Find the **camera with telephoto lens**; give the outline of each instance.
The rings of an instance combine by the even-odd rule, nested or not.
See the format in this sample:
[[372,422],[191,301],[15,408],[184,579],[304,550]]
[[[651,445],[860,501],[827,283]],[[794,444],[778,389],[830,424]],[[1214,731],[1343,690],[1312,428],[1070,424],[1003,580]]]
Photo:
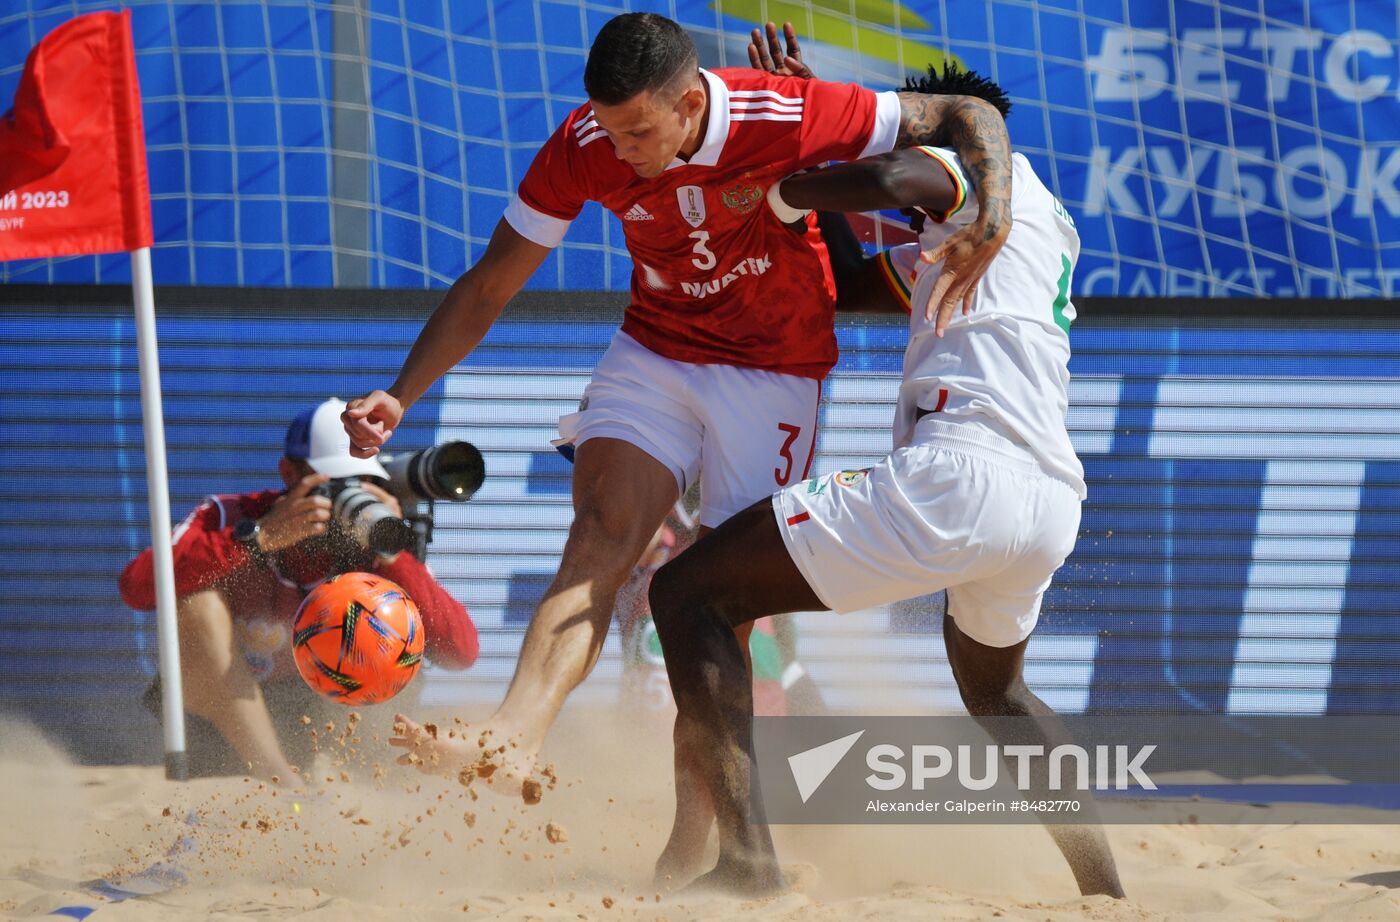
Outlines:
[[485,473],[484,460],[479,450],[467,441],[449,441],[433,447],[400,455],[383,455],[381,462],[390,476],[389,489],[399,498],[430,500],[440,499],[455,502],[467,502],[484,483]]
[[396,456],[383,456],[382,463],[389,476],[388,489],[399,498],[408,515],[399,517],[372,493],[364,489],[359,478],[340,478],[329,481],[316,491],[332,500],[332,521],[337,530],[361,546],[381,554],[391,555],[412,547],[420,560],[424,557],[432,532],[432,501],[439,499],[465,503],[479,489],[485,478],[484,460],[478,449],[466,441],[451,441],[433,447]]

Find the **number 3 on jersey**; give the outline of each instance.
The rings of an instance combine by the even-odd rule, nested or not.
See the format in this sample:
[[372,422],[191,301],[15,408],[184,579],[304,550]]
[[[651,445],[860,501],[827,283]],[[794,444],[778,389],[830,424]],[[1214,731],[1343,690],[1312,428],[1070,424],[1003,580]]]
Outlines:
[[794,443],[801,434],[801,427],[785,423],[778,423],[778,429],[786,434],[786,438],[779,451],[780,457],[784,463],[784,468],[774,468],[775,483],[779,486],[786,486],[791,478],[793,472],[794,460],[791,450]]
[[696,230],[688,236],[696,241],[692,251],[696,255],[692,258],[692,262],[698,269],[707,271],[715,268],[717,264],[717,259],[715,255],[707,246],[711,234],[704,230]]

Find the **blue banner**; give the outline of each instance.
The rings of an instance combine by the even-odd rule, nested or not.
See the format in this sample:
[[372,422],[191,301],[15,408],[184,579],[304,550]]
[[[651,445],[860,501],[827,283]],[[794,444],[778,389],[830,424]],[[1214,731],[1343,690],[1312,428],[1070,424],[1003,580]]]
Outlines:
[[708,5],[724,10],[726,59],[743,63],[748,28],[761,14],[794,20],[808,58],[824,77],[893,87],[909,72],[952,59],[995,80],[1011,95],[1010,137],[1075,216],[1084,246],[1073,289],[1078,295],[1340,297],[1400,296],[1400,33],[1392,5],[1365,2],[1320,4],[1290,0],[1262,5],[1188,0],[1112,4],[991,2],[971,8],[931,2],[857,4],[864,21],[854,22],[820,8],[842,4],[725,1]]
[[[1244,714],[1398,713],[1393,676],[1400,662],[1400,455],[1400,340],[1394,329],[1343,321],[1327,331],[1104,322],[1074,328],[1069,429],[1090,486],[1077,546],[1046,597],[1043,617],[1028,651],[1027,682],[1053,707],[1071,713],[1129,709]],[[30,714],[88,757],[159,757],[159,732],[138,700],[155,667],[154,616],[124,608],[115,584],[123,566],[149,542],[134,332],[130,320],[53,311],[9,318],[0,341],[0,407],[7,424],[10,476],[0,480],[0,558],[13,580],[0,621],[0,709]],[[559,416],[571,412],[614,327],[604,322],[549,323],[508,320],[497,325],[477,352],[412,409],[392,447],[400,449],[463,437],[483,449],[489,476],[470,504],[439,504],[429,563],[482,629],[482,659],[465,673],[427,669],[422,680],[431,704],[498,703],[512,674],[522,632],[555,570],[572,515],[568,467],[550,445]],[[160,333],[173,517],[180,520],[205,494],[275,487],[284,426],[296,412],[331,395],[350,396],[391,378],[418,322],[268,317],[246,320],[186,316],[162,319]],[[957,694],[944,658],[938,600],[925,599],[856,615],[799,615],[801,659],[832,707],[877,710],[896,688],[913,709],[958,708]],[[828,382],[813,474],[868,466],[887,453],[905,331],[889,321],[840,326],[843,360]],[[612,642],[580,696],[616,700],[618,659]]]

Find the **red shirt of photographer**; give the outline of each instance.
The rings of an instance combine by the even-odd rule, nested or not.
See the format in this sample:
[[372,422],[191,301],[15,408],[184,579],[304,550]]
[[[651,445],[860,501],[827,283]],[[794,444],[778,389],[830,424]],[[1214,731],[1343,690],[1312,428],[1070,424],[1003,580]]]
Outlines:
[[[305,541],[275,553],[256,554],[234,537],[239,522],[263,518],[287,489],[208,497],[174,530],[172,546],[176,598],[215,588],[224,594],[236,624],[239,643],[253,675],[260,681],[296,674],[289,647],[294,616],[309,590],[328,575],[356,570],[376,573],[400,585],[416,604],[423,619],[427,655],[434,664],[452,669],[468,668],[480,652],[477,631],[465,608],[436,581],[424,564],[405,551],[389,559],[363,548],[348,556],[333,554],[324,542]],[[304,462],[317,472],[332,477],[388,477],[377,460],[351,458],[339,415],[344,404],[329,400],[314,411],[303,414],[288,428],[286,459]],[[152,550],[148,548],[127,565],[118,582],[122,598],[133,609],[154,610],[156,601]]]

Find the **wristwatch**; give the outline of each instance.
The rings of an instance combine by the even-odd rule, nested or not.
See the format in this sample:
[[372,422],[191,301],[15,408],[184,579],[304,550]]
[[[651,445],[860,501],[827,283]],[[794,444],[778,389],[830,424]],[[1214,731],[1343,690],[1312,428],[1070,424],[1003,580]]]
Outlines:
[[259,542],[261,528],[259,520],[250,518],[239,521],[233,529],[233,540],[241,545],[249,552],[255,556],[261,556],[263,552]]

